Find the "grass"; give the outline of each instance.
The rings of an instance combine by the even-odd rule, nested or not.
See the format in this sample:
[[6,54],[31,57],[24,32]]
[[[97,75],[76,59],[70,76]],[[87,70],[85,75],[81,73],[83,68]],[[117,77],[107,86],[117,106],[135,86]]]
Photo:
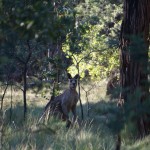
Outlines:
[[[4,149],[10,149],[8,148],[15,149],[44,149],[42,150],[49,149],[54,149],[58,150],[63,149],[69,150],[75,149],[79,150],[81,149],[85,150],[90,149],[110,149],[108,150],[114,149],[113,145],[114,141],[108,139],[111,139],[111,137],[107,138],[102,138],[100,132],[96,134],[92,134],[94,133],[89,129],[86,127],[85,127],[80,131],[79,131],[76,129],[72,129],[68,131],[67,131],[64,129],[60,129],[55,133],[51,132],[51,129],[50,131],[46,128],[45,132],[44,130],[36,132],[27,132],[29,131],[23,132],[13,132],[14,135],[6,139],[8,144]],[[15,135],[15,139],[14,137]]]
[[150,142],[150,136],[148,136],[144,138],[139,140],[133,140],[135,141],[131,144],[129,145],[125,145],[127,144],[123,142],[122,145],[122,150],[149,150],[150,149],[150,145],[149,140]]
[[[118,109],[115,101],[110,101],[108,97],[105,96],[106,86],[106,82],[104,81],[100,83],[94,83],[94,86],[89,84],[90,85],[83,84],[84,89],[85,90],[81,89],[81,98],[83,103],[84,113],[84,120],[80,128],[78,125],[66,130],[65,123],[61,121],[56,118],[51,117],[49,121],[45,124],[36,124],[42,112],[44,107],[48,101],[41,97],[41,94],[36,94],[32,91],[27,91],[28,113],[26,122],[23,119],[23,110],[22,93],[19,91],[13,91],[12,96],[13,94],[13,104],[11,120],[10,119],[10,109],[11,95],[10,88],[7,92],[4,101],[4,108],[7,110],[5,116],[5,121],[3,126],[1,125],[0,145],[2,150],[51,150],[114,150],[116,145],[116,133],[110,124],[114,123],[116,127],[118,124],[117,116],[115,111]],[[150,137],[138,141],[128,134],[130,130],[128,128],[124,128],[122,132],[122,149],[125,150],[142,150],[146,150],[146,147],[150,147],[149,141]],[[85,91],[84,90],[88,91],[90,88],[91,90],[88,93],[88,98],[90,105],[90,113],[87,117],[87,107]],[[80,108],[79,103],[77,107],[77,112],[80,119]],[[1,90],[1,96],[3,91]],[[47,97],[50,95],[47,93]],[[93,88],[91,89],[91,85]]]
[[91,123],[86,122],[86,121],[82,123],[82,127],[80,128],[77,126],[67,129],[65,127],[65,123],[60,121],[55,118],[51,118],[47,124],[45,125],[42,124],[38,125],[36,124],[38,118],[34,118],[32,115],[28,116],[28,120],[22,124],[15,122],[7,123],[4,128],[3,148],[5,149],[28,150],[28,149],[35,150],[35,149],[40,150],[46,150],[50,149],[59,150],[65,150],[63,149],[70,150],[74,150],[72,149],[79,150],[91,150],[96,149],[109,150],[113,150],[115,146],[115,142],[112,133],[108,131],[110,130],[104,129],[108,132],[103,133],[103,128],[97,126],[97,128]]

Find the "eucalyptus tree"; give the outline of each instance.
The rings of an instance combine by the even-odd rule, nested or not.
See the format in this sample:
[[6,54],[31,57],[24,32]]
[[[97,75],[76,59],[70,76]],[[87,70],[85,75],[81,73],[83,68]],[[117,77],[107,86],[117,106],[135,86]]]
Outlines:
[[[124,16],[121,28],[120,43],[120,66],[121,68],[120,73],[122,90],[120,99],[124,99],[125,103],[130,104],[136,112],[134,116],[137,122],[137,127],[139,130],[140,136],[143,136],[149,133],[149,126],[150,128],[149,117],[145,114],[148,113],[149,115],[149,110],[147,110],[147,105],[144,109],[144,107],[143,103],[147,103],[146,105],[149,103],[145,102],[148,100],[149,102],[149,92],[148,73],[149,75],[148,68],[148,62],[149,58],[148,54],[149,48],[149,40],[148,42],[149,37],[150,13],[149,15],[150,5],[150,1],[148,0],[142,0],[144,1],[136,0],[125,0],[124,3]],[[139,108],[134,106],[137,106],[140,105],[141,109],[139,111]]]

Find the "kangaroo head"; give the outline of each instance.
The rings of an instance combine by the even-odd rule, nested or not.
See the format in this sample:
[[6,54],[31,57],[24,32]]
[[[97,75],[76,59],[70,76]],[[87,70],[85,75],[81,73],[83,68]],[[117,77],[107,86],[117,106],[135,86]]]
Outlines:
[[77,80],[79,77],[79,75],[77,74],[72,78],[71,74],[69,73],[67,73],[67,74],[69,81],[69,87],[72,89],[76,89],[77,84]]

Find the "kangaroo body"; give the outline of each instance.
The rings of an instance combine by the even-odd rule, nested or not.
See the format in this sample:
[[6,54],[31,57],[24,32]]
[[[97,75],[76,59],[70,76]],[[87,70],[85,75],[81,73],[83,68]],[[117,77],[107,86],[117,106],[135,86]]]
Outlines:
[[72,111],[73,115],[73,121],[77,120],[76,119],[76,107],[78,100],[78,94],[76,90],[77,82],[78,77],[79,79],[79,75],[76,75],[73,79],[69,73],[68,72],[69,84],[69,88],[65,90],[62,94],[56,97],[49,101],[45,107],[44,112],[41,118],[47,114],[49,115],[47,116],[52,115],[53,115],[58,117],[67,122],[67,127],[69,127],[71,123],[71,121],[69,119],[69,112]]
[[78,101],[78,92],[77,94],[76,90],[69,89],[65,91],[62,95],[61,100],[61,104],[63,108],[63,105],[65,105],[68,112],[69,112],[75,108]]

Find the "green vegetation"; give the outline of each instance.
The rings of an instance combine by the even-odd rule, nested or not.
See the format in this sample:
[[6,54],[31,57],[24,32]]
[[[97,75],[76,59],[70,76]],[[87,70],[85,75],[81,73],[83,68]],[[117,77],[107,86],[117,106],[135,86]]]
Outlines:
[[[110,72],[113,68],[117,68],[119,64],[119,59],[118,46],[119,40],[117,36],[119,32],[121,21],[122,4],[116,4],[114,3],[112,4],[107,1],[95,1],[91,0],[81,4],[76,7],[75,8],[76,15],[75,16],[76,21],[75,19],[76,24],[75,28],[76,30],[72,33],[68,34],[67,39],[67,43],[64,43],[64,45],[63,49],[68,55],[68,57],[71,57],[73,61],[73,64],[67,69],[74,74],[77,66],[77,62],[79,62],[79,65],[81,76],[84,77],[84,71],[88,69],[90,75],[92,79],[96,79],[100,80],[107,77],[110,73]],[[120,18],[116,18],[119,16],[120,14]]]
[[[22,1],[18,0],[1,0],[0,3],[0,149],[30,150],[111,150],[115,150],[118,143],[117,137],[121,136],[120,146],[122,150],[143,150],[150,149],[149,139],[150,113],[149,109],[150,105],[149,86],[149,61],[150,51],[148,50],[149,46],[147,41],[149,33],[149,19],[144,20],[148,15],[141,2],[149,4],[148,0],[139,1],[138,3],[134,0],[129,5],[126,11],[123,11],[123,2],[120,0],[65,0],[61,1],[57,0],[26,0]],[[52,96],[57,96],[68,87],[67,76],[67,71],[72,75],[79,74],[78,90],[81,100],[77,105],[77,114],[79,118],[79,123],[66,130],[65,123],[57,118],[51,117],[48,122],[37,124],[38,120],[42,113],[45,106]],[[136,17],[144,13],[137,12],[143,9],[146,15],[140,17]],[[83,105],[84,120],[82,120],[81,106]],[[108,89],[111,91],[109,94]]]
[[[86,117],[82,123],[80,128],[78,124],[66,130],[65,123],[61,121],[56,118],[51,117],[49,121],[45,124],[37,124],[39,118],[43,110],[43,108],[46,104],[48,100],[43,100],[40,95],[35,96],[34,92],[28,91],[28,103],[29,107],[27,119],[25,122],[23,119],[23,110],[22,103],[20,103],[20,99],[22,99],[20,91],[13,91],[13,98],[12,117],[10,121],[10,104],[9,106],[11,96],[9,95],[11,94],[10,90],[7,91],[5,99],[5,107],[6,113],[4,116],[5,121],[3,125],[2,136],[1,142],[2,142],[3,149],[20,149],[24,150],[28,149],[33,150],[38,149],[36,150],[53,149],[55,150],[60,149],[74,149],[78,150],[82,149],[85,150],[89,149],[94,150],[114,150],[116,145],[116,136],[115,132],[116,122],[113,126],[112,123],[118,121],[116,114],[116,108],[117,110],[116,102],[110,101],[105,96],[105,91],[104,89],[106,85],[104,83],[92,90],[89,95],[90,103],[90,108],[89,117]],[[127,124],[122,132],[122,150],[147,149],[150,147],[149,143],[149,137],[137,141],[132,133],[134,134],[134,126]],[[85,94],[83,90],[81,90],[83,105],[85,114],[87,113],[86,100],[84,96]],[[98,99],[92,99],[97,91],[102,91],[95,96],[102,98]],[[80,108],[78,104],[77,111],[80,118]],[[88,90],[89,86],[82,85]]]

